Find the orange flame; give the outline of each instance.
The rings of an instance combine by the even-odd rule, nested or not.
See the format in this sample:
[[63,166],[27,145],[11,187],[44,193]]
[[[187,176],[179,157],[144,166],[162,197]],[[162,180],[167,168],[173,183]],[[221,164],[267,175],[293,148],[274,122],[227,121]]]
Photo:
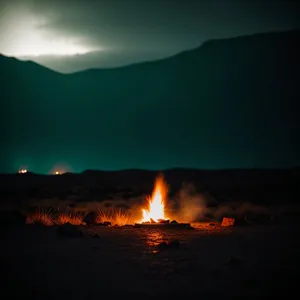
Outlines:
[[165,202],[167,197],[168,191],[168,187],[165,181],[164,180],[163,175],[159,175],[156,179],[154,189],[152,195],[147,197],[148,205],[148,209],[142,209],[143,217],[142,221],[140,222],[159,222],[159,220],[164,220],[168,219],[165,215]]

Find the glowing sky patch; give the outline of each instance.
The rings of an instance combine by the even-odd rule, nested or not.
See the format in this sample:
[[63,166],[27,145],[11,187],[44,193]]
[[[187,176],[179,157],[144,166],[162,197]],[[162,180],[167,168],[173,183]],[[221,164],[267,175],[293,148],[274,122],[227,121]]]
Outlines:
[[0,25],[4,25],[5,31],[0,32],[0,38],[2,46],[1,53],[8,56],[22,57],[23,56],[38,56],[51,55],[69,56],[89,53],[89,52],[102,49],[94,49],[83,44],[83,42],[73,37],[64,35],[56,32],[55,34],[47,29],[47,19],[42,17],[38,17],[26,12],[26,13],[16,10],[16,11],[5,14],[3,19],[0,21]]
[[23,56],[32,56],[53,55],[62,55],[69,56],[88,53],[90,50],[83,46],[77,45],[72,42],[64,40],[46,40],[41,37],[37,36],[31,36],[23,39],[27,42],[23,42],[21,38],[19,44],[15,49],[10,55],[18,57]]

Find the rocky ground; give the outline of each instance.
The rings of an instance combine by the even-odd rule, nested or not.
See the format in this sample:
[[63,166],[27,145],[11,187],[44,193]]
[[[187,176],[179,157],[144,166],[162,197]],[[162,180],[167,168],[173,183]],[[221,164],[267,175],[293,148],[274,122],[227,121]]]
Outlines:
[[78,236],[70,237],[57,233],[58,226],[47,227],[32,225],[17,227],[1,227],[0,231],[1,279],[1,291],[5,298],[60,299],[94,299],[124,297],[128,296],[132,299],[168,299],[197,297],[197,299],[230,299],[234,297],[267,299],[271,296],[286,296],[297,289],[300,259],[299,246],[300,226],[293,224],[245,226],[228,229],[222,228],[217,224],[195,224],[196,230],[180,230],[117,228],[95,226],[87,228],[77,227],[83,234]]
[[[193,224],[196,230],[141,229],[93,226],[59,226],[25,225],[26,217],[40,208],[51,211],[57,220],[58,211],[62,212],[66,209],[93,213],[100,208],[121,208],[131,214],[140,213],[145,201],[145,196],[151,193],[157,172],[140,171],[108,172],[88,172],[58,176],[47,176],[31,174],[25,176],[11,175],[0,175],[0,277],[1,299],[70,299],[74,300],[113,299],[127,296],[133,299],[246,299],[266,299],[277,296],[286,297],[297,289],[300,262],[299,241],[300,234],[298,197],[294,197],[299,188],[299,169],[291,170],[248,170],[214,171],[172,170],[164,172],[170,188],[166,209],[169,213],[176,209],[175,220],[197,217],[210,222]],[[247,221],[248,227],[237,222],[235,227],[226,229],[211,221],[220,222],[224,216],[232,216]],[[195,189],[185,185],[181,186],[183,182],[192,183]],[[7,213],[11,210],[19,212]]]

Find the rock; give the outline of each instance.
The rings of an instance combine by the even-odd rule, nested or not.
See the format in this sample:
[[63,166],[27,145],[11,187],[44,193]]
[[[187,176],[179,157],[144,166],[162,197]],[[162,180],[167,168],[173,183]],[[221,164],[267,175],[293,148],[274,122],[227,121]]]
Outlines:
[[96,224],[97,214],[96,212],[90,212],[84,217],[83,222],[87,224],[85,225],[94,225]]
[[235,221],[235,220],[234,218],[224,217],[223,217],[221,225],[223,227],[232,227],[234,225]]
[[160,243],[157,247],[159,251],[170,250],[174,249],[178,249],[180,246],[180,241],[176,240],[171,240],[173,241],[167,242],[169,243],[165,242]]
[[0,226],[24,226],[26,223],[26,216],[17,211],[0,211]]
[[83,233],[82,232],[78,227],[74,226],[69,223],[62,225],[57,229],[57,234],[62,237],[73,238],[83,237]]

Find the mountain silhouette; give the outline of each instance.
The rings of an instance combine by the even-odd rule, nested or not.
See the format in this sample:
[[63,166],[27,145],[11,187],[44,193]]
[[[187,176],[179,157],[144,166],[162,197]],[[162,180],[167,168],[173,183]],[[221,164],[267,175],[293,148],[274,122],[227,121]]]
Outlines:
[[1,119],[3,123],[1,134],[2,146],[0,163],[5,170],[25,159],[42,169],[58,160],[67,160],[78,169],[97,168],[141,168],[199,167],[206,168],[248,167],[275,167],[299,165],[299,143],[298,104],[300,93],[299,53],[300,31],[268,33],[233,38],[208,41],[198,48],[184,52],[169,58],[112,69],[92,69],[71,74],[61,74],[29,61],[25,62],[0,55],[1,105]]

